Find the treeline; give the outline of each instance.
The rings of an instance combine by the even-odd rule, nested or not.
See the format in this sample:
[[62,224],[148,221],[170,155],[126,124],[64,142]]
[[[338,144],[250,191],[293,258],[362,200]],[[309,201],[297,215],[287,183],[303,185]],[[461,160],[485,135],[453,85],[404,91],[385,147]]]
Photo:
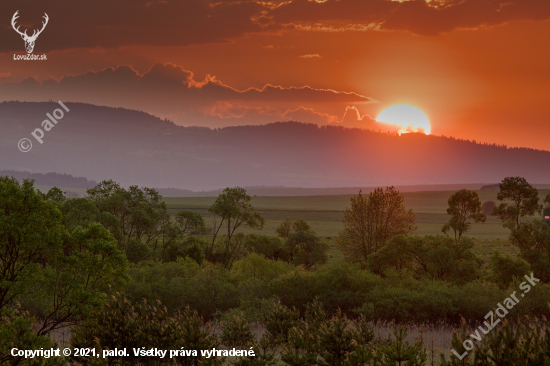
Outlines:
[[[497,305],[506,306],[507,321],[527,317],[550,318],[547,302],[550,297],[550,230],[542,220],[526,220],[546,207],[550,209],[550,195],[540,202],[537,190],[521,177],[508,177],[499,186],[498,203],[490,210],[510,231],[509,242],[520,250],[516,258],[495,252],[486,264],[472,252],[475,242],[466,236],[472,224],[485,222],[486,214],[476,192],[461,189],[449,198],[449,219],[439,235],[415,236],[415,214],[404,207],[402,195],[392,187],[354,196],[344,213],[343,228],[332,250],[340,250],[344,260],[329,260],[330,245],[303,220],[284,220],[271,235],[241,233],[243,228],[262,230],[266,222],[251,204],[251,198],[243,188],[226,188],[208,210],[215,219],[209,228],[200,214],[183,210],[170,217],[163,199],[157,190],[132,186],[127,189],[112,181],[104,181],[87,190],[87,197],[71,198],[56,187],[44,194],[36,190],[32,181],[0,176],[0,363],[25,364],[31,361],[10,355],[10,349],[45,349],[55,344],[50,336],[58,329],[70,327],[73,347],[94,347],[99,351],[124,346],[195,349],[252,347],[259,357],[199,358],[171,360],[184,365],[209,364],[269,365],[281,362],[287,365],[394,365],[404,361],[408,365],[422,365],[426,362],[424,345],[405,345],[405,331],[397,326],[393,338],[383,341],[372,337],[373,322],[465,324],[452,343],[460,355],[465,351],[456,344],[468,337],[465,326],[477,327]],[[524,354],[547,358],[548,343],[510,342],[510,337],[540,336],[537,320],[532,319],[526,328],[504,324],[502,329],[483,329],[494,332],[471,353],[484,365],[503,364]],[[66,358],[62,362],[103,364],[107,361]],[[163,360],[135,358],[134,364],[158,364]],[[252,335],[253,323],[259,325],[259,333]],[[55,358],[41,361],[52,364],[61,361]],[[517,351],[499,354],[501,348]],[[459,362],[453,357],[448,365]]]
[[26,179],[33,180],[36,185],[52,186],[68,188],[90,188],[97,185],[97,182],[83,177],[75,177],[69,174],[49,173],[32,173],[25,171],[0,170],[0,176],[11,176],[21,182]]

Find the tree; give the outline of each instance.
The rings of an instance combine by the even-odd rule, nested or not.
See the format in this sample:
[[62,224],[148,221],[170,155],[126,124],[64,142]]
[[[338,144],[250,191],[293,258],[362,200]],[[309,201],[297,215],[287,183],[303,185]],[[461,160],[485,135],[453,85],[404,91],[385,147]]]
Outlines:
[[329,259],[326,253],[328,249],[328,244],[320,239],[305,220],[299,219],[293,222],[290,218],[287,218],[277,227],[276,232],[280,238],[285,239],[284,246],[284,252],[281,258],[290,262],[296,265],[301,265],[308,269],[312,267],[316,264],[323,264]]
[[462,236],[462,234],[468,231],[470,226],[468,219],[472,219],[476,223],[482,222],[483,224],[486,220],[486,214],[482,211],[481,202],[477,193],[473,191],[462,189],[452,195],[449,199],[447,213],[452,216],[448,223],[443,226],[442,232],[445,233],[452,229],[454,231],[455,241],[459,241]]
[[[93,310],[103,305],[104,293],[108,291],[110,285],[115,290],[122,287],[127,280],[126,258],[119,249],[113,236],[99,223],[87,223],[85,227],[77,225],[70,231],[66,228],[59,207],[60,203],[46,198],[34,189],[32,181],[24,181],[21,185],[14,179],[0,177],[0,316],[12,313],[16,303],[20,303],[24,311],[32,312],[35,319],[30,322],[34,335],[40,337],[49,334],[56,329],[69,325],[74,325],[90,315]],[[21,317],[15,316],[16,322],[21,325],[31,318],[25,316]],[[69,222],[76,220],[87,215],[75,215]],[[29,329],[27,340],[33,334]],[[19,340],[12,338],[11,343]]]
[[242,258],[247,254],[244,251],[244,247],[246,236],[242,233],[237,233],[230,238],[226,237],[222,237],[222,250],[217,253],[217,261],[221,263],[223,267],[230,270],[235,260]]
[[289,262],[293,262],[295,253],[300,243],[310,240],[316,240],[316,234],[305,220],[299,219],[293,222],[291,218],[287,218],[277,227],[275,231],[278,235],[280,237],[285,240],[284,245],[285,254]]
[[360,262],[365,264],[369,255],[375,252],[385,245],[389,239],[396,235],[412,233],[416,228],[414,224],[415,216],[412,210],[406,210],[403,204],[404,197],[392,186],[385,189],[377,188],[366,197],[360,190],[358,195],[351,198],[351,208],[345,208],[343,222],[344,228],[337,239],[337,245],[343,253],[346,259],[353,262]]
[[292,233],[292,221],[290,218],[286,218],[276,229],[275,231],[278,236],[284,239],[288,239],[289,238],[291,233]]
[[541,211],[542,207],[539,202],[538,190],[532,186],[523,177],[505,177],[499,186],[500,190],[496,197],[500,201],[508,200],[512,203],[503,202],[497,207],[493,211],[492,215],[499,217],[505,225],[510,227],[515,224],[516,228],[520,228],[520,217],[532,216],[536,213]]
[[265,235],[253,234],[248,234],[244,243],[246,250],[250,253],[255,253],[263,255],[266,258],[276,260],[281,260],[288,261],[288,256],[283,243],[278,237],[269,236]]
[[13,178],[0,177],[0,309],[14,301],[19,296],[33,292],[37,278],[45,264],[62,249],[64,237],[68,234],[62,224],[61,214],[53,202],[42,198],[41,194],[34,190],[33,181],[26,180],[21,184]]
[[103,305],[105,292],[110,288],[115,291],[124,287],[128,280],[127,271],[127,261],[125,255],[119,248],[112,235],[99,223],[94,223],[85,229],[78,227],[65,239],[62,251],[51,256],[48,266],[43,269],[43,276],[39,281],[41,288],[39,294],[22,297],[21,302],[33,304],[34,309],[40,316],[41,324],[37,331],[38,335],[45,335],[60,327],[77,324],[83,319],[89,317],[94,309]]
[[418,366],[425,365],[427,358],[426,352],[421,343],[418,342],[411,346],[405,340],[407,336],[407,329],[402,326],[396,327],[395,325],[393,335],[394,333],[395,340],[391,340],[391,337],[388,337],[388,342],[382,345],[378,351],[377,349],[377,359],[380,360],[380,365],[386,366],[401,365],[406,361],[406,366]]
[[66,199],[65,194],[57,187],[53,187],[44,195],[44,199],[48,200],[52,200],[56,202],[61,203]]
[[246,192],[244,188],[238,187],[233,188],[226,188],[217,198],[213,205],[209,208],[209,212],[220,217],[219,223],[215,223],[213,239],[211,247],[207,251],[207,258],[210,259],[216,238],[223,225],[227,225],[227,243],[230,243],[232,237],[237,229],[241,227],[247,227],[253,229],[257,229],[261,230],[265,224],[264,218],[255,210],[250,202],[251,198]]
[[519,228],[512,227],[509,239],[510,243],[520,249],[520,257],[530,264],[536,278],[540,278],[543,283],[550,283],[550,230],[546,224],[538,219],[532,221],[523,223]]
[[[74,329],[71,343],[71,347],[82,348],[95,347],[97,353],[101,354],[102,349],[115,348],[131,350],[137,344],[147,349],[156,348],[163,350],[177,350],[181,352],[177,358],[177,362],[169,363],[185,366],[207,365],[214,366],[222,366],[222,361],[214,354],[210,359],[201,354],[201,350],[216,348],[220,346],[215,333],[205,322],[198,312],[187,307],[180,311],[170,312],[166,306],[159,301],[148,301],[144,299],[139,302],[132,302],[123,295],[118,294],[108,297],[103,307],[95,310],[93,315],[82,324]],[[129,351],[127,356],[118,355],[111,357],[109,364],[143,365],[160,364],[169,364],[161,362],[152,362],[150,357],[142,355],[138,356]],[[78,364],[88,364],[90,358],[74,356]]]
[[78,226],[85,228],[95,222],[100,222],[100,213],[98,209],[91,200],[84,198],[75,198],[71,199],[67,199],[61,204],[60,209],[62,213],[64,226],[70,231],[74,230]]
[[96,205],[100,212],[107,212],[119,218],[124,242],[128,242],[131,239],[136,239],[145,243],[149,243],[159,238],[163,233],[163,226],[170,222],[165,203],[162,197],[157,190],[148,188],[139,189],[139,186],[131,186],[126,190],[112,180],[107,181],[103,181],[96,186],[87,190],[88,197]]
[[[204,235],[206,232],[206,228],[204,220],[200,214],[190,211],[180,210],[175,217],[175,223],[172,223],[168,215],[164,216],[160,225],[162,229],[162,235],[160,239],[160,244],[162,248],[161,258],[165,259],[169,257],[173,259],[176,253],[182,254],[182,241],[187,243],[191,235],[200,234]],[[191,246],[191,248],[196,248],[196,246]]]
[[294,233],[292,233],[286,243],[287,248],[291,248],[290,257],[291,262],[296,265],[302,265],[305,269],[309,269],[318,264],[323,264],[327,262],[328,258],[326,253],[328,249],[328,244],[320,239],[315,232],[309,231],[301,230]]
[[180,210],[176,216],[176,221],[178,230],[184,238],[190,235],[195,234],[206,234],[206,228],[204,220],[200,214],[190,211]]
[[445,280],[461,284],[474,280],[477,276],[477,271],[479,263],[475,255],[471,250],[474,245],[473,240],[465,237],[457,242],[448,236],[440,235],[428,235],[423,237],[407,235],[398,235],[389,240],[387,245],[368,257],[368,266],[375,273],[383,274],[389,269],[410,271],[417,278],[426,278],[440,280]]

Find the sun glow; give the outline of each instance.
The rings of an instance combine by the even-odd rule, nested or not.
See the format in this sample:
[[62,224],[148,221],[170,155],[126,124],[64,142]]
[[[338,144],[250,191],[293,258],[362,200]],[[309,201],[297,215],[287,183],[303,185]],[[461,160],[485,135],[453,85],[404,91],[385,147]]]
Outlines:
[[426,115],[419,109],[413,106],[406,104],[397,104],[399,105],[394,105],[383,110],[376,119],[379,122],[391,124],[401,127],[400,134],[403,133],[419,132],[428,135],[431,133],[431,125]]

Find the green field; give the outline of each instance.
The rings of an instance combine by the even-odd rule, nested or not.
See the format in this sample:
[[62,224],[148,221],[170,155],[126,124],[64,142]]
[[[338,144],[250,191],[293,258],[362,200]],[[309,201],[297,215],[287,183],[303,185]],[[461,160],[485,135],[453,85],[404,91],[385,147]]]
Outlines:
[[[343,210],[350,205],[351,195],[330,195],[328,196],[264,196],[252,197],[252,204],[266,220],[266,224],[261,233],[268,235],[275,235],[275,228],[286,218],[296,219],[300,218],[306,220],[319,235],[327,239],[333,247],[334,239],[342,228]],[[405,208],[413,210],[416,216],[417,235],[439,234],[444,223],[448,221],[449,217],[446,213],[448,198],[456,191],[428,191],[424,192],[403,192]],[[515,248],[506,243],[509,232],[496,217],[488,217],[484,224],[473,224],[467,235],[475,239],[477,244],[475,252],[484,259],[497,249],[505,253],[516,254]],[[212,227],[212,221],[215,217],[208,213],[208,209],[216,197],[165,197],[170,214],[174,215],[181,209],[190,210],[200,213],[205,219],[207,227]],[[496,202],[497,190],[479,190],[478,193],[482,202],[491,200]],[[539,190],[541,199],[550,193],[550,190]],[[331,254],[333,258],[339,256],[338,251],[332,249]],[[242,230],[246,233],[255,232],[250,230]]]
[[[350,205],[350,199],[353,195],[288,196],[252,196],[252,204],[266,220],[266,224],[261,233],[267,235],[275,235],[275,228],[286,218],[296,219],[300,218],[306,220],[317,233],[328,241],[332,248],[330,255],[334,258],[338,258],[341,254],[335,249],[334,241],[342,227],[343,210]],[[417,235],[440,234],[442,225],[450,218],[446,213],[448,199],[455,191],[433,191],[403,192],[404,202],[407,209],[412,209],[416,215]],[[510,231],[502,227],[501,221],[494,217],[488,217],[484,224],[472,224],[471,229],[466,235],[475,239],[477,244],[474,250],[476,254],[485,259],[496,249],[504,253],[517,254],[517,249],[506,242]],[[208,209],[217,197],[164,197],[170,214],[174,215],[182,209],[198,212],[204,217],[208,228],[212,227],[214,216],[208,213]],[[476,190],[482,202],[491,200],[498,203],[496,197],[499,190]],[[73,192],[81,196],[85,196],[85,189],[62,189]],[[550,193],[550,189],[538,189],[541,200]],[[36,186],[44,192],[52,187]],[[242,232],[249,233],[254,231],[246,229]]]

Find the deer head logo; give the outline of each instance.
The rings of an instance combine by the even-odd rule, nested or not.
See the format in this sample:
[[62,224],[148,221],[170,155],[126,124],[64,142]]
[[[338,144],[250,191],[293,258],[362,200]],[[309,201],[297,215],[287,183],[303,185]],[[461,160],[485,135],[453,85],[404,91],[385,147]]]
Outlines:
[[45,22],[41,23],[43,24],[41,31],[34,30],[33,35],[28,37],[26,29],[24,32],[19,31],[19,25],[16,29],[16,19],[19,18],[17,10],[12,19],[11,23],[14,30],[19,34],[20,34],[25,43],[25,48],[28,53],[32,53],[34,48],[36,39],[41,33],[47,25],[49,18],[45,12]]

